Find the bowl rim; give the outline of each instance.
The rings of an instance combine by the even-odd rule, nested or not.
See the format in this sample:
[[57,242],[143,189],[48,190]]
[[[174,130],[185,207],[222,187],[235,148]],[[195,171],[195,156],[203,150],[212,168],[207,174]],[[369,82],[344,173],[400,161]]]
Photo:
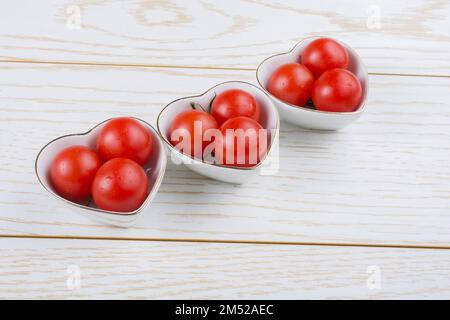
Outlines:
[[[310,112],[329,115],[346,115],[350,116],[356,115],[362,113],[366,106],[366,102],[368,94],[369,88],[369,79],[367,69],[362,59],[359,55],[353,48],[342,41],[328,36],[310,36],[302,39],[293,46],[292,49],[286,52],[278,53],[270,56],[261,61],[258,66],[256,70],[256,79],[259,85],[267,95],[278,102],[286,105],[306,112]],[[362,97],[362,101],[361,105],[357,110],[349,112],[340,112],[322,111],[320,110],[307,108],[303,106],[298,106],[284,101],[272,95],[262,84],[259,78],[258,74],[261,67],[264,63],[273,58],[279,56],[283,56],[291,54],[296,48],[304,42],[308,40],[317,39],[321,38],[328,38],[338,42],[339,43],[344,45],[346,49],[351,51],[351,54],[355,56],[358,60],[363,69],[366,80],[366,83],[364,95]]]
[[44,150],[51,144],[58,140],[73,136],[85,136],[87,135],[100,126],[109,121],[115,119],[123,117],[119,116],[107,119],[97,124],[88,130],[82,133],[66,134],[53,139],[43,146],[39,151],[35,159],[35,174],[41,186],[46,190],[57,198],[69,204],[86,210],[117,216],[133,216],[138,214],[149,204],[151,197],[159,188],[163,179],[166,167],[167,160],[163,145],[159,138],[158,132],[146,121],[136,117],[128,116],[128,117],[144,123],[153,131],[158,138],[158,143],[160,143],[161,149],[160,153],[162,156],[162,165],[160,171],[151,191],[149,193],[144,201],[139,208],[129,212],[121,212],[105,210],[91,207],[74,202],[71,201],[59,195],[55,192],[45,186],[41,179],[37,168],[39,159]]
[[[176,152],[179,156],[188,157],[197,162],[206,165],[214,167],[218,167],[228,169],[232,169],[249,171],[258,169],[263,164],[271,150],[275,140],[279,134],[280,122],[280,118],[277,109],[270,99],[267,93],[259,87],[251,83],[244,81],[234,80],[222,82],[211,87],[202,93],[201,94],[182,97],[174,100],[169,103],[159,112],[156,123],[158,132],[164,142],[171,150]],[[160,128],[160,118],[163,112],[171,105],[181,100],[192,98],[197,98],[202,97],[219,86],[231,83],[239,83],[252,86],[257,90],[261,91],[262,94],[265,95],[271,105],[270,108],[274,111],[276,119],[275,135],[271,140],[270,146],[264,156],[259,163],[251,167],[243,167],[229,166],[221,164],[216,164],[208,163],[202,160],[196,158],[190,155],[185,154],[174,148],[169,141],[168,141]]]

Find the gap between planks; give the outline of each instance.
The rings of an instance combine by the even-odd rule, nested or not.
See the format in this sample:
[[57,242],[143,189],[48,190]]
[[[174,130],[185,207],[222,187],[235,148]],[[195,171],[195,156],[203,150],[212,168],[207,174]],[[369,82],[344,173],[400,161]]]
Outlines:
[[[78,62],[62,61],[40,60],[16,59],[17,60],[0,59],[0,63],[19,63],[42,64],[67,65],[90,66],[117,67],[153,68],[182,69],[226,70],[239,71],[256,71],[256,68],[230,67],[206,66],[173,65],[144,64],[120,63],[111,63],[89,62]],[[386,76],[420,77],[441,78],[450,78],[450,75],[442,74],[418,74],[394,73],[372,72],[368,72],[369,75]]]
[[309,242],[268,241],[236,240],[190,239],[191,238],[163,238],[129,237],[107,237],[85,236],[53,235],[26,235],[2,234],[0,238],[37,239],[48,239],[71,240],[88,240],[111,241],[130,241],[153,242],[169,242],[192,243],[240,244],[267,245],[305,246],[341,247],[356,247],[379,248],[408,249],[420,249],[443,250],[450,250],[450,246],[426,245],[414,245],[392,244],[377,244],[355,243],[343,243]]

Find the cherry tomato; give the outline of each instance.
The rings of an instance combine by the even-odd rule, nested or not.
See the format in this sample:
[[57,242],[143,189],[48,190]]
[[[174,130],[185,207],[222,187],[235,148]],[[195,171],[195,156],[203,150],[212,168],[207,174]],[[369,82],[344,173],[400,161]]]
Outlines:
[[362,94],[362,88],[360,82],[356,76],[348,70],[342,69],[334,69],[324,72],[315,83],[312,95],[312,99],[315,106],[318,110],[336,112],[351,112],[356,110],[361,100]]
[[[264,155],[267,149],[267,135],[263,128],[260,124],[251,118],[241,116],[239,117],[232,118],[223,123],[219,130],[221,133],[221,138],[216,141],[217,146],[215,150],[215,155],[217,163],[230,166],[243,167],[252,167],[259,163],[261,159]],[[265,140],[261,141],[261,136]]]
[[212,103],[211,108],[211,113],[217,121],[220,126],[223,123],[228,119],[240,116],[245,116],[253,119],[258,122],[260,121],[260,108],[255,98],[250,94],[245,91],[238,89],[231,89],[223,92],[216,96]]
[[267,88],[270,93],[281,100],[297,106],[303,106],[310,97],[312,88],[314,83],[314,76],[305,66],[297,63],[289,63],[281,66],[273,73],[268,83]]
[[145,172],[141,166],[132,160],[125,158],[115,158],[103,164],[98,171],[92,185],[92,192],[93,198],[98,208],[105,210],[120,212],[128,212],[133,211],[139,208],[145,200],[147,196],[148,180]]
[[204,139],[204,132],[209,129],[217,129],[218,125],[216,119],[210,114],[201,110],[188,110],[180,113],[173,120],[169,129],[170,141],[173,146],[184,153],[203,160],[203,150],[212,142]]
[[326,71],[335,68],[340,68],[347,69],[349,62],[349,56],[347,50],[335,40],[327,38],[320,38],[312,42],[306,47],[301,56],[301,63],[305,65],[314,75],[317,78]]
[[51,163],[50,174],[50,179],[53,186],[58,194],[67,199],[73,201],[81,201],[87,198],[91,195],[91,186],[97,171],[100,167],[102,163],[96,152],[89,148],[84,146],[71,146],[58,153]]
[[153,150],[153,139],[150,131],[138,121],[131,118],[123,117],[110,120],[101,130],[97,138],[97,149],[101,158],[105,161],[118,157],[124,157],[135,161],[141,165],[145,164],[151,157]]

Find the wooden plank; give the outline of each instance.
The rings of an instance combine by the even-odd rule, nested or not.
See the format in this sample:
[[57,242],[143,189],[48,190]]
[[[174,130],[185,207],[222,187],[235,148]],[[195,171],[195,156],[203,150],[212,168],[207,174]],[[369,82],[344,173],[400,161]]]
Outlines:
[[0,298],[36,299],[73,298],[80,299],[289,299],[450,299],[450,256],[447,251],[441,250],[300,246],[188,243],[71,240],[6,239],[0,237]]
[[0,131],[2,156],[0,160],[0,217],[2,234],[35,234],[122,237],[307,242],[406,244],[450,246],[449,217],[450,201],[449,126],[450,122],[449,93],[450,78],[372,76],[367,112],[360,120],[342,132],[307,131],[282,122],[280,145],[280,171],[274,176],[262,176],[243,186],[231,185],[203,178],[183,167],[169,163],[160,192],[133,229],[119,229],[97,224],[75,214],[64,204],[50,197],[36,181],[33,165],[34,158],[41,147],[52,138],[69,133],[85,131],[98,122],[116,115],[134,115],[154,123],[159,110],[172,99],[202,92],[214,84],[233,79],[254,81],[253,72],[207,70],[45,65],[3,63],[0,81]]
[[3,6],[0,22],[0,60],[33,60],[99,63],[254,68],[265,58],[273,54],[287,51],[302,38],[313,35],[325,35],[339,38],[354,47],[363,58],[370,72],[450,75],[450,61],[447,56],[450,49],[450,2],[443,0],[426,1],[420,0],[393,2],[388,0],[347,2],[336,4],[334,0],[300,2],[295,0],[279,2],[265,1],[169,1],[88,1],[56,0],[42,2],[37,5],[32,1],[16,0]]

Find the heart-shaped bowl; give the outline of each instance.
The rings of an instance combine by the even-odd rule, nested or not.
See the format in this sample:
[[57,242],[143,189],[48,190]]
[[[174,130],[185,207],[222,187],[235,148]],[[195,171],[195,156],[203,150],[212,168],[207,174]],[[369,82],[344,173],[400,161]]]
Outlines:
[[[272,174],[276,172],[278,168],[278,152],[279,118],[278,113],[273,103],[266,93],[256,86],[247,82],[237,81],[230,81],[216,85],[200,95],[181,98],[171,102],[159,113],[157,121],[157,128],[165,144],[173,162],[177,164],[183,164],[193,171],[210,178],[230,183],[241,184],[260,174]],[[267,152],[265,156],[257,165],[250,167],[234,167],[209,163],[182,153],[171,145],[170,140],[169,128],[174,118],[180,113],[191,108],[191,103],[199,103],[208,113],[211,101],[219,94],[224,91],[230,89],[241,89],[251,94],[257,101],[261,109],[261,119],[260,123],[262,127],[268,130]]]
[[141,206],[136,210],[129,212],[116,212],[104,210],[97,208],[91,198],[84,203],[77,203],[66,199],[57,194],[51,183],[49,174],[51,164],[55,156],[62,150],[70,146],[77,145],[81,145],[86,146],[95,150],[97,135],[105,124],[112,119],[105,120],[88,131],[80,134],[71,134],[59,137],[51,141],[42,148],[38,154],[35,161],[35,171],[40,184],[51,194],[55,197],[65,202],[73,211],[87,216],[93,219],[104,223],[121,227],[125,227],[130,226],[153,199],[156,194],[163,179],[166,166],[166,156],[163,144],[156,130],[149,123],[137,118],[133,118],[150,130],[153,138],[153,154],[150,160],[143,166],[148,178],[148,196]]
[[257,80],[259,84],[263,89],[273,100],[283,120],[298,126],[310,129],[333,130],[338,130],[345,127],[360,117],[365,108],[365,102],[368,92],[368,74],[362,60],[351,47],[340,41],[337,41],[348,50],[349,56],[349,65],[348,70],[354,73],[359,80],[363,90],[362,98],[357,110],[353,112],[331,112],[316,110],[304,107],[299,107],[283,101],[274,96],[266,89],[269,79],[276,69],[282,65],[288,63],[299,63],[303,51],[311,42],[322,37],[311,37],[300,41],[290,52],[275,55],[268,58],[259,64],[256,73]]

